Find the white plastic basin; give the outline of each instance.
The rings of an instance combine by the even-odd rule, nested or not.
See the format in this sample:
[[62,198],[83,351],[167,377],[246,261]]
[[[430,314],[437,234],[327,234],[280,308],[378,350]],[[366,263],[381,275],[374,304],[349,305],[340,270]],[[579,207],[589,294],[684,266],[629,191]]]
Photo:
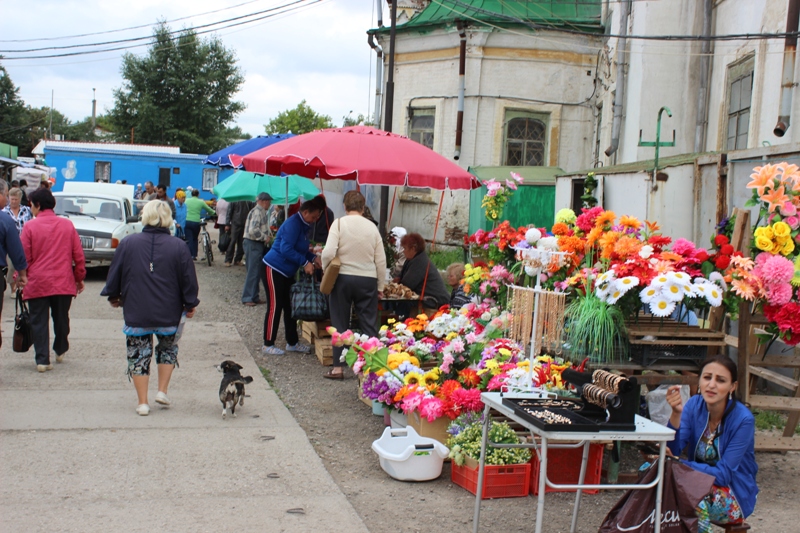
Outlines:
[[396,479],[406,481],[425,481],[440,477],[444,459],[448,456],[449,449],[435,439],[419,436],[412,427],[400,428],[387,427],[380,438],[373,442],[372,449],[379,457],[380,465],[387,474]]

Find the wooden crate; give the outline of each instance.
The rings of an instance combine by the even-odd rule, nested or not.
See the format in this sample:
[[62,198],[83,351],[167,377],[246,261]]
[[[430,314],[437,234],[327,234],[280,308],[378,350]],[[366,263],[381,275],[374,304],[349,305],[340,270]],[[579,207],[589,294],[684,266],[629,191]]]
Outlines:
[[315,352],[320,363],[325,366],[329,366],[333,364],[333,349],[330,338],[317,338],[315,341]]
[[705,359],[711,347],[721,348],[725,346],[725,333],[689,325],[672,320],[662,319],[650,316],[640,316],[637,320],[626,323],[629,337],[631,357],[646,367],[656,362],[687,361],[698,364]]
[[315,343],[315,338],[313,334],[309,332],[307,332],[304,327],[301,331],[301,335],[300,335],[303,341],[307,343],[309,346],[313,346]]
[[304,328],[308,328],[309,332],[313,334],[315,338],[321,338],[330,337],[330,335],[327,331],[327,328],[332,325],[329,319],[324,321],[314,322],[303,322]]

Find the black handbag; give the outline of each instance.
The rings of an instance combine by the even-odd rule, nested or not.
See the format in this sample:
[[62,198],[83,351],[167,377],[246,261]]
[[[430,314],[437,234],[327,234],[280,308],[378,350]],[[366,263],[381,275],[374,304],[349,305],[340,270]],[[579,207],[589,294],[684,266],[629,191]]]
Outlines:
[[30,320],[29,310],[27,304],[22,298],[22,291],[18,289],[16,293],[15,310],[15,319],[14,326],[13,343],[12,347],[14,352],[24,353],[28,351],[33,343],[33,329]]
[[313,277],[303,274],[298,281],[293,284],[290,290],[292,311],[292,315],[295,320],[310,321],[322,321],[329,318],[329,310],[327,297],[320,292],[319,285]]
[[231,241],[231,237],[230,232],[226,232],[223,227],[219,234],[218,244],[218,248],[221,253],[225,253],[229,246]]

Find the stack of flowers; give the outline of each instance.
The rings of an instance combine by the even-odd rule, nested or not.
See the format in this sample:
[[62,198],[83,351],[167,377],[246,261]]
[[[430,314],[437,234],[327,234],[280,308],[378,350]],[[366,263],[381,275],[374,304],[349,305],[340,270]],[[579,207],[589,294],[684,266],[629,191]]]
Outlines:
[[493,264],[502,264],[508,267],[515,262],[515,252],[514,247],[525,239],[526,227],[513,228],[508,221],[503,221],[493,229],[489,231],[479,230],[468,237],[464,236],[464,244],[469,247],[473,258],[482,258]]
[[464,292],[468,296],[473,295],[477,295],[481,301],[486,300],[494,304],[505,303],[507,291],[507,286],[515,282],[515,277],[501,264],[490,267],[484,265],[480,263],[470,264],[465,265],[464,276],[461,281]]

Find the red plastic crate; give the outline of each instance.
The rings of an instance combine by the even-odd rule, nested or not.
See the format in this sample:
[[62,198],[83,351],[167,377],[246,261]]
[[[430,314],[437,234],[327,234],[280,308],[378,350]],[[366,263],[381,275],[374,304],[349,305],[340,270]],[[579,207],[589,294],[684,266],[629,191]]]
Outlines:
[[[567,449],[548,448],[548,478],[552,483],[561,484],[576,484],[579,479],[583,449],[583,447]],[[601,476],[604,444],[591,444],[590,447],[587,468],[584,481],[585,484],[600,484]],[[537,455],[533,452],[531,461],[530,494],[538,496],[539,483],[540,463]],[[575,492],[575,490],[563,489],[556,489],[546,486],[546,493],[555,492]],[[600,491],[596,490],[584,490],[583,493],[596,494]]]
[[[482,499],[521,497],[528,496],[529,490],[531,467],[530,463],[500,466],[492,465],[485,465],[484,485]],[[477,461],[468,458],[464,466],[458,466],[455,462],[451,462],[451,478],[452,482],[464,488],[473,494],[477,493],[478,471]]]

